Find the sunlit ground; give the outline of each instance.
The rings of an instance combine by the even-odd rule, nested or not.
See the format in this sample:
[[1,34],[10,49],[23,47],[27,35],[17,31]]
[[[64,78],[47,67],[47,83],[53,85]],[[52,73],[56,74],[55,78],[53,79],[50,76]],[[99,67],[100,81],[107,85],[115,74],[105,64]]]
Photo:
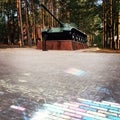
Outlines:
[[[120,103],[120,73],[119,75],[120,68],[119,63],[120,54],[106,53],[92,53],[95,49],[89,50],[91,49],[76,51],[42,51],[34,49],[18,48],[20,49],[1,49],[0,52],[0,120],[62,120],[120,120],[120,108],[118,103]],[[85,99],[79,99],[83,97]],[[104,102],[108,100],[110,102]]]

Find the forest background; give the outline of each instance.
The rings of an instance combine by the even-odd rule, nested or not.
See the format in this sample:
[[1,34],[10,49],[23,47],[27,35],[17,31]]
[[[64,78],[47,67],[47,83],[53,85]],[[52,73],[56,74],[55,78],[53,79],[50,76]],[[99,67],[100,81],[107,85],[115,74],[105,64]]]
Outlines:
[[51,27],[55,27],[58,25],[56,21],[44,10],[41,8],[40,4],[44,4],[54,15],[57,18],[64,23],[73,23],[77,25],[78,29],[84,32],[88,35],[88,45],[91,46],[97,45],[99,47],[115,49],[120,49],[120,0],[0,0],[0,43],[6,44],[10,44],[10,38],[14,33],[15,42],[13,43],[17,44],[20,41],[22,46],[27,45],[29,46],[36,45],[36,39],[40,38],[41,29],[44,28],[51,26]]

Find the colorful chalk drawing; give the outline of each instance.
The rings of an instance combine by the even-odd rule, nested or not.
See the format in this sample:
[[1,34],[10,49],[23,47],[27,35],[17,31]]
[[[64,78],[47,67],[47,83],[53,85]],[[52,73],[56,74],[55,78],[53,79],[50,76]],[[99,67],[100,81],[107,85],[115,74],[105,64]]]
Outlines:
[[96,90],[103,93],[110,95],[110,90],[107,88],[101,87],[97,87]]
[[48,120],[49,116],[49,112],[41,110],[37,111],[39,112],[36,112],[31,120]]
[[29,120],[120,120],[120,104],[111,102],[103,101],[100,102],[84,99],[79,98],[75,101],[71,101],[63,103],[56,103],[50,104],[44,103],[41,109],[33,115],[33,117]]
[[70,68],[66,70],[65,71],[65,72],[73,75],[79,76],[83,76],[87,73],[85,71],[74,68]]
[[10,108],[21,111],[25,111],[25,108],[20,106],[12,105],[11,104]]
[[6,94],[2,91],[0,91],[0,96]]

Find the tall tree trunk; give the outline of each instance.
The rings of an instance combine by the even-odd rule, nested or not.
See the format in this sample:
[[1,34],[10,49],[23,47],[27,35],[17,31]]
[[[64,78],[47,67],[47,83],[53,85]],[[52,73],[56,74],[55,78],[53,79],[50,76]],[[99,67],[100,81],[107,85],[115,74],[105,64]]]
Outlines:
[[110,1],[104,0],[103,1],[103,7],[104,21],[104,38],[103,36],[104,40],[103,39],[104,42],[103,43],[105,48],[108,48],[115,49],[115,40],[114,42],[115,31],[116,27],[115,29],[115,19],[114,21],[115,17],[115,7],[114,9],[115,1],[113,0],[108,0]]
[[120,49],[120,11],[119,9],[118,21],[118,49]]
[[20,46],[24,46],[23,33],[23,26],[22,19],[21,6],[21,0],[17,0],[17,4],[18,18],[18,25],[20,29],[19,39],[20,45]]
[[[43,9],[41,9],[42,22],[42,28],[45,28],[45,17],[44,19],[45,13]],[[45,3],[44,0],[42,0],[41,3],[44,4]]]
[[103,30],[103,47],[106,48],[107,47],[106,43],[107,45],[107,34],[106,27],[107,29],[106,22],[107,22],[106,17],[106,3],[107,5],[106,0],[103,0],[103,23],[104,21],[103,25],[104,23]]
[[33,38],[32,38],[34,43],[36,44],[36,37],[35,30],[36,26],[35,13],[35,4],[34,0],[32,0],[32,3],[33,7],[32,8],[33,12],[32,10],[33,14],[33,24],[32,22],[33,26],[32,30],[33,34]]
[[110,37],[109,35],[110,39],[110,47],[112,50],[114,42],[113,33],[113,19],[112,21],[113,15],[113,3],[112,2],[114,1],[110,0]]
[[26,6],[25,10],[26,18],[26,24],[27,34],[28,44],[31,48],[31,44],[32,45],[30,41],[31,41],[30,33],[29,26],[28,11],[28,4],[26,0],[25,2]]

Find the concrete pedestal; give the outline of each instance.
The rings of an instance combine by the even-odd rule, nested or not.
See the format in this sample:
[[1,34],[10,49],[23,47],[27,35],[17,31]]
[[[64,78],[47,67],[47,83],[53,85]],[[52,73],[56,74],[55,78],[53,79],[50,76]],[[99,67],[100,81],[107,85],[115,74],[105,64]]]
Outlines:
[[[50,41],[46,41],[46,50],[75,50],[87,48],[89,47],[85,44],[78,42],[74,42],[70,40],[54,40],[52,41],[51,39]],[[37,47],[37,49],[42,49],[42,42],[40,42],[42,41],[38,42]]]

